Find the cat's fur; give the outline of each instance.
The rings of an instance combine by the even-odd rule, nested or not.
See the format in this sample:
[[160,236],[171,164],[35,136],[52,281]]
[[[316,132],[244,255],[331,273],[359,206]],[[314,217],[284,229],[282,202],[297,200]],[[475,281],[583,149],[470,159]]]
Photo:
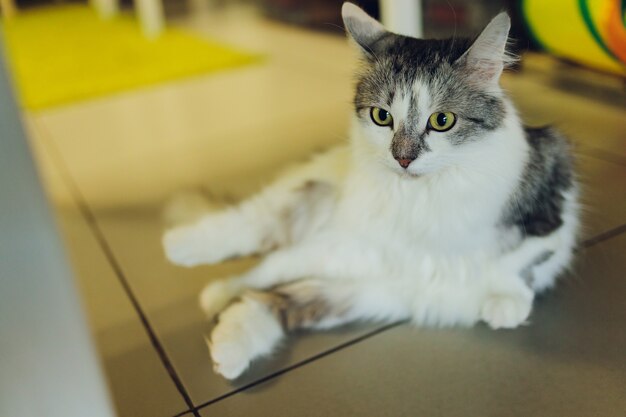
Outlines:
[[[328,328],[356,320],[394,321],[408,319],[419,325],[472,325],[481,320],[494,328],[514,328],[528,320],[535,293],[553,285],[557,275],[570,263],[578,229],[577,191],[567,142],[552,129],[525,129],[498,81],[509,59],[505,50],[510,23],[507,14],[497,15],[476,40],[420,40],[392,34],[357,7],[347,2],[341,10],[347,29],[362,52],[363,66],[358,78],[350,144],[317,156],[249,199],[220,213],[206,215],[193,225],[174,228],[163,236],[166,253],[171,262],[188,267],[256,253],[270,252],[258,266],[242,276],[209,284],[200,296],[201,306],[209,316],[220,315],[208,342],[216,371],[229,379],[239,376],[254,358],[270,353],[286,331],[299,328]],[[454,112],[459,120],[451,130],[442,133],[426,129],[429,114],[444,111]],[[394,118],[393,128],[378,126],[371,121],[369,111],[373,106],[389,110]],[[415,159],[405,170],[397,159]]]

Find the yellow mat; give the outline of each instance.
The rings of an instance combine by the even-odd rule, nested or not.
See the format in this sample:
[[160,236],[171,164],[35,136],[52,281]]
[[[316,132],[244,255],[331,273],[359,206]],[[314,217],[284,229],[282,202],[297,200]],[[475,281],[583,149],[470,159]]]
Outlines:
[[257,60],[259,56],[236,50],[198,37],[180,30],[168,29],[157,40],[149,40],[142,36],[138,23],[132,16],[121,16],[104,22],[87,6],[69,5],[40,8],[23,12],[3,24],[4,37],[9,60],[23,106],[32,109],[41,109],[179,78],[247,64]]

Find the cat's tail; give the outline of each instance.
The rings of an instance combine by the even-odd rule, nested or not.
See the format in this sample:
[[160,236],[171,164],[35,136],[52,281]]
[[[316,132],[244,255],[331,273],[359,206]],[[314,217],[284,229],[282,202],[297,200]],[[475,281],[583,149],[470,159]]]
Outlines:
[[208,342],[215,371],[229,379],[237,378],[247,369],[252,360],[270,354],[288,331],[299,329],[319,329],[335,327],[359,320],[373,320],[385,322],[394,322],[410,317],[410,302],[402,295],[407,293],[398,286],[381,281],[336,281],[312,279],[304,279],[274,287],[265,291],[247,291],[222,312]]
[[187,190],[179,192],[170,197],[164,206],[162,213],[162,219],[167,228],[192,223],[207,213],[218,209],[220,205],[217,202],[217,200],[201,189],[195,190]]

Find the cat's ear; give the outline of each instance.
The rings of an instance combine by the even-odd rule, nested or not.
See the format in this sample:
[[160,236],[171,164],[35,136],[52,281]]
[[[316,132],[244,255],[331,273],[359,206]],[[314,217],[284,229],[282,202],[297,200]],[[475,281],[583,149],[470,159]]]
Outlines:
[[464,70],[470,72],[472,79],[478,82],[486,84],[497,84],[504,67],[511,61],[511,57],[506,53],[506,48],[509,30],[511,25],[509,16],[506,12],[502,12],[493,18],[467,51],[457,60],[457,63],[464,66]]
[[342,7],[342,16],[345,27],[352,38],[361,49],[368,57],[374,55],[374,44],[388,33],[382,25],[382,24],[370,16],[363,10],[357,6],[349,2],[345,2]]

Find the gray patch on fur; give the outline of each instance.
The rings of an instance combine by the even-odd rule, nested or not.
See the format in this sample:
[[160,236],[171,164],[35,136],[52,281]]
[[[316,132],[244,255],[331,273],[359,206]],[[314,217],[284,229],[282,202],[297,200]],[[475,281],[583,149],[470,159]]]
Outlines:
[[348,305],[339,305],[332,303],[324,293],[323,288],[318,281],[307,279],[276,286],[266,291],[248,291],[245,296],[249,297],[266,305],[278,319],[285,331],[292,331],[298,329],[313,327],[323,319],[343,316],[348,310]]
[[502,220],[502,224],[506,227],[518,227],[523,236],[545,236],[562,226],[562,213],[564,200],[563,193],[569,190],[574,186],[573,167],[569,144],[566,139],[550,128],[526,128],[526,137],[530,147],[529,159],[525,168],[523,176],[519,185],[512,195]]
[[524,268],[520,273],[520,275],[531,288],[532,286],[534,277],[532,273],[533,268],[547,261],[554,255],[554,251],[544,251],[531,261],[531,263]]
[[307,231],[302,228],[310,227],[311,222],[298,222],[298,219],[313,219],[316,212],[323,211],[323,207],[330,200],[334,200],[336,191],[335,187],[331,184],[327,182],[314,180],[310,180],[293,190],[299,196],[293,200],[297,203],[286,208],[281,214],[284,224],[288,225],[287,229],[288,233],[287,239],[283,244],[288,244],[299,240]]

